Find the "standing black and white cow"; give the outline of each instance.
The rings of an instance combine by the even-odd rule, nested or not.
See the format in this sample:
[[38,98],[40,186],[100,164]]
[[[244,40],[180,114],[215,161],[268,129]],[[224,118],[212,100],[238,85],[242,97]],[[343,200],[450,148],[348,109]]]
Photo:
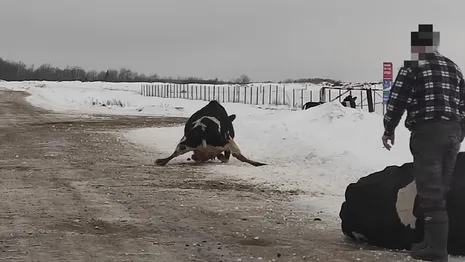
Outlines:
[[239,160],[255,166],[261,166],[266,164],[253,161],[243,156],[238,146],[234,141],[235,135],[234,127],[232,122],[236,119],[236,114],[228,115],[224,107],[217,100],[212,100],[205,106],[193,114],[186,123],[184,129],[184,134],[173,153],[169,157],[155,160],[157,165],[165,165],[174,158],[189,152],[193,152],[192,159],[197,162],[204,162],[208,160],[217,158],[224,163],[228,162],[231,154]]
[[[348,95],[348,96],[344,98],[344,100],[340,103],[345,107],[357,108],[356,107],[355,99],[356,101],[357,97],[352,97],[352,95]],[[306,110],[306,109],[314,107],[326,103],[324,102],[308,102],[303,105],[302,110]]]

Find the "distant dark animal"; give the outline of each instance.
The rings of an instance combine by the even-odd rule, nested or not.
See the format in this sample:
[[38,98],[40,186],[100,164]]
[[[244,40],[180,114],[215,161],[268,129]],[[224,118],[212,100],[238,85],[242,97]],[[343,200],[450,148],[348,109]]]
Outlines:
[[356,101],[357,97],[352,97],[352,95],[347,95],[349,96],[346,96],[344,100],[341,103],[343,106],[352,108],[356,108],[356,106],[355,99]]
[[[344,107],[347,107],[356,108],[356,105],[355,100],[358,98],[356,97],[352,97],[352,95],[348,95],[341,103]],[[306,110],[306,109],[320,105],[326,102],[308,102],[303,105],[302,110]]]
[[[383,170],[370,174],[347,186],[345,193],[345,200],[341,207],[340,214],[342,230],[344,235],[351,239],[380,247],[392,249],[409,250],[413,242],[419,242],[423,239],[424,223],[421,212],[416,199],[416,186],[413,173],[413,163],[409,162],[399,166],[388,166]],[[446,197],[449,220],[448,250],[451,255],[465,256],[465,152],[460,152],[457,157],[450,189]]]
[[217,158],[224,163],[228,162],[231,154],[239,160],[255,166],[261,166],[266,164],[253,161],[243,156],[238,146],[234,141],[235,135],[234,127],[232,122],[236,119],[236,114],[228,115],[224,107],[217,100],[212,100],[205,106],[193,114],[186,123],[184,129],[184,134],[173,153],[168,158],[158,159],[154,162],[158,165],[165,165],[174,158],[187,153],[193,151],[192,160],[199,162],[204,162],[208,160]]
[[302,108],[302,110],[306,110],[306,109],[314,107],[325,103],[326,102],[308,102],[304,104]]

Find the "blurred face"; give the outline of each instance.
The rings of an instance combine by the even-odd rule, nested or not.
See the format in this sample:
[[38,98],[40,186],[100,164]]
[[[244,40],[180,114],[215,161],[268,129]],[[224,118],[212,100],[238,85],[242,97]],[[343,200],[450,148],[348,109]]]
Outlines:
[[[412,39],[415,38],[419,41],[414,45],[411,45],[411,59],[416,61],[420,60],[419,59],[420,54],[431,53],[435,52],[438,49],[439,45],[439,39],[440,33],[438,32],[432,32],[428,33],[424,32],[417,33],[418,35],[413,36],[414,33],[412,31]],[[418,44],[421,43],[425,43],[425,41],[429,43],[430,43],[431,46],[426,46]]]

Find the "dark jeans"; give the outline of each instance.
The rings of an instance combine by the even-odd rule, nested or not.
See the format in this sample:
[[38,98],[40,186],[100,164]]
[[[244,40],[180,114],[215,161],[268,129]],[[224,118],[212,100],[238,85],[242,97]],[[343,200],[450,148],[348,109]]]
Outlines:
[[416,125],[411,134],[410,143],[410,149],[414,159],[414,175],[417,188],[417,199],[421,213],[445,210],[446,203],[445,197],[449,189],[458,152],[459,152],[462,138],[462,129],[459,123],[448,121],[426,121]]

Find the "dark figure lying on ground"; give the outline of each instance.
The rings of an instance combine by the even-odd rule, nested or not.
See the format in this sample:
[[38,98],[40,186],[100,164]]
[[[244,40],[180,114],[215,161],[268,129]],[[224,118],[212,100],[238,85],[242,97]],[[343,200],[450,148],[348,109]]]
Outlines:
[[231,154],[239,160],[255,166],[261,166],[266,164],[250,160],[242,155],[241,151],[238,146],[234,141],[235,133],[233,125],[236,115],[228,115],[224,107],[215,100],[212,100],[205,106],[193,114],[186,123],[184,129],[184,135],[176,147],[175,151],[168,158],[157,159],[155,163],[158,165],[165,165],[174,158],[187,153],[193,151],[192,159],[197,162],[204,162],[216,158],[224,163],[228,162]]
[[[414,171],[414,163],[410,162],[400,166],[389,166],[382,170],[361,178],[357,182],[349,184],[345,192],[345,201],[342,205],[339,216],[342,222],[342,232],[349,238],[364,243],[384,248],[402,250],[411,250],[413,242],[434,241],[424,232],[428,225],[429,221],[424,221],[423,214],[417,194]],[[465,151],[458,154],[452,177],[452,181],[450,189],[446,195],[447,203],[446,209],[448,214],[448,233],[447,251],[452,255],[465,256]]]
[[[347,107],[356,108],[356,104],[355,101],[357,98],[358,97],[353,97],[350,95],[349,95],[340,103],[345,107]],[[320,105],[326,103],[324,102],[308,102],[303,105],[302,110],[306,110],[306,109]]]

